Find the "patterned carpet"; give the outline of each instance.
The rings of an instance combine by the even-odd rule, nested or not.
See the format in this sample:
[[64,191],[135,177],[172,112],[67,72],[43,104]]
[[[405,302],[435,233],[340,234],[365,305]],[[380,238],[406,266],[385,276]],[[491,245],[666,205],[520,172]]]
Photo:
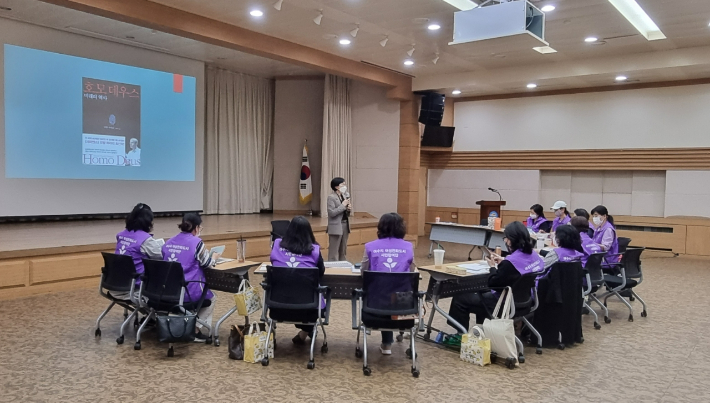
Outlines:
[[[542,355],[534,355],[534,348],[526,348],[527,362],[512,372],[499,364],[482,368],[460,361],[457,354],[418,342],[421,376],[418,380],[410,375],[410,364],[404,353],[408,343],[395,343],[392,356],[382,356],[377,349],[379,335],[373,332],[369,348],[372,376],[362,376],[362,362],[354,357],[355,333],[350,327],[350,301],[334,301],[329,336],[329,354],[317,353],[315,370],[307,371],[308,347],[294,346],[290,340],[296,331],[290,326],[281,326],[277,335],[278,349],[269,367],[230,360],[227,356],[228,325],[221,329],[222,347],[193,344],[176,345],[175,358],[166,357],[166,346],[155,342],[155,333],[146,333],[141,351],[133,351],[134,334],[131,328],[123,345],[114,343],[122,316],[119,309],[109,314],[102,323],[103,339],[94,339],[94,321],[107,303],[92,289],[0,302],[3,325],[0,334],[0,402],[102,402],[268,401],[272,402],[373,401],[410,401],[605,402],[709,402],[710,394],[710,320],[704,311],[710,304],[710,260],[648,255],[642,260],[646,278],[637,291],[649,304],[649,317],[640,318],[640,303],[634,302],[636,321],[627,322],[628,310],[619,302],[610,302],[612,323],[594,331],[589,315],[583,318],[586,343],[563,351],[546,349]],[[230,308],[231,296],[219,293],[215,319]],[[465,260],[467,248],[448,247],[447,261]],[[417,252],[418,263],[426,265],[427,242],[421,242]],[[235,315],[228,323],[243,323]],[[436,326],[444,326],[440,316]]]

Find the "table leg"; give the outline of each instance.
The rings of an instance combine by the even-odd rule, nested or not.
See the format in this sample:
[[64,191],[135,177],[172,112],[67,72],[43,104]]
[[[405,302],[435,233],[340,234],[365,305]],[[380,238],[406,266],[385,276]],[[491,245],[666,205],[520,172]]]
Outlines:
[[[432,310],[429,315],[429,317],[428,321],[425,335],[422,337],[426,340],[430,340],[431,336],[431,332],[434,315],[436,310]],[[434,307],[438,306],[437,305],[438,300],[438,296],[432,296],[432,302]]]
[[[438,306],[437,301],[438,303],[438,296],[432,298],[433,305],[434,309],[444,316],[450,323],[454,325],[455,328],[463,334],[468,333],[468,330],[463,328],[463,326],[451,317],[448,313]],[[428,331],[430,334],[431,324],[433,317],[434,311],[432,311],[429,321],[428,327]]]
[[433,253],[433,246],[435,242],[436,241],[430,241],[430,247],[428,257],[431,258]]

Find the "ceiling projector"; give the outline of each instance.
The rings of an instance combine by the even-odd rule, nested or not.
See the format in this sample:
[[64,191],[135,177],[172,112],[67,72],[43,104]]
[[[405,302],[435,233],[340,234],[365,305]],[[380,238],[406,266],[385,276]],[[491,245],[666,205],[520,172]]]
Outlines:
[[448,44],[452,45],[520,35],[532,37],[544,45],[549,45],[545,40],[545,14],[527,0],[514,0],[510,1],[500,0],[490,0],[483,3],[478,7],[464,11],[454,12],[454,24],[453,41]]

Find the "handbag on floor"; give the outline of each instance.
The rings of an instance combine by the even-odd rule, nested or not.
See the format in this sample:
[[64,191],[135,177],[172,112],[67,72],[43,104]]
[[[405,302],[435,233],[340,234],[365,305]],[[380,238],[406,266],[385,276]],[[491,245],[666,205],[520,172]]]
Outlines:
[[244,360],[244,326],[239,325],[235,326],[233,325],[230,331],[230,335],[228,341],[229,358],[236,360]]
[[[477,326],[472,326],[468,334],[462,335],[461,340],[460,357],[463,361],[483,366],[490,364],[491,343],[490,339],[486,338],[483,329]],[[477,336],[474,332],[478,332]]]
[[[267,345],[266,341],[267,333],[265,330],[265,324],[260,324],[254,323],[248,328],[248,333],[244,335],[244,362],[259,363],[265,356]],[[273,334],[270,334],[268,342],[268,358],[273,358],[274,344]]]
[[[512,288],[506,287],[499,298],[494,311],[492,314],[492,319],[485,319],[482,326],[485,333],[491,342],[491,351],[495,353],[500,357],[504,359],[509,358],[515,358],[517,367],[517,362],[518,354],[515,340],[514,321],[510,317],[510,312],[513,302]],[[503,302],[503,308],[500,307]]]
[[164,343],[190,342],[194,341],[197,316],[189,313],[184,315],[157,315],[157,329],[158,341]]
[[237,294],[234,295],[235,304],[237,308],[238,315],[243,316],[248,316],[261,309],[262,305],[259,289],[251,286],[248,280],[244,279],[241,283]]

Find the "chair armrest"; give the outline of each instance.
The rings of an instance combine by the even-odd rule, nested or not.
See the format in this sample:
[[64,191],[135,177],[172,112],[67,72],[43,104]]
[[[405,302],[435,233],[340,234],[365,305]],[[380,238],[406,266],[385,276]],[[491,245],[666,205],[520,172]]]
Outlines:
[[270,288],[269,284],[265,282],[261,282],[260,285],[264,290],[270,289]]

